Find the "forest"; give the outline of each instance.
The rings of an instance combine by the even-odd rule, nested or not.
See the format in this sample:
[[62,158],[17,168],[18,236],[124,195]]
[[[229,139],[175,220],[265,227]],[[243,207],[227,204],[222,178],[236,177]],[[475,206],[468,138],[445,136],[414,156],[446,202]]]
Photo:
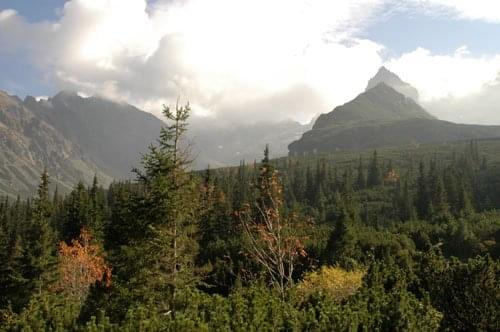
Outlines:
[[136,180],[115,182],[107,189],[100,186],[97,176],[91,187],[79,182],[69,194],[60,194],[51,184],[51,174],[42,173],[36,196],[28,199],[5,197],[0,200],[0,330],[7,331],[458,331],[500,331],[500,177],[500,140],[486,140],[357,151],[339,151],[327,154],[310,154],[271,159],[272,151],[263,147],[262,161],[241,162],[239,167],[190,171],[191,156],[183,141],[191,108],[187,105],[163,110],[168,123],[162,130],[158,139],[142,156],[142,165],[133,170]]

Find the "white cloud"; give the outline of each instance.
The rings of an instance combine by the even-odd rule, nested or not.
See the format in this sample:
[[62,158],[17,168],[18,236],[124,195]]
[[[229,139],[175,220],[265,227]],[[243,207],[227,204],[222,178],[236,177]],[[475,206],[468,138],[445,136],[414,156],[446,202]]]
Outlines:
[[496,0],[412,0],[416,3],[425,8],[429,8],[435,10],[439,9],[448,11],[448,14],[452,14],[459,18],[475,20],[480,20],[497,23],[500,22],[500,1]]
[[[382,47],[370,41],[357,39],[353,37],[378,7],[382,0],[330,1],[326,0],[312,1],[258,0],[252,1],[218,0],[158,1],[148,7],[145,0],[73,0],[66,3],[57,22],[30,24],[14,13],[2,14],[6,18],[0,21],[0,41],[18,50],[30,44],[28,52],[38,64],[51,73],[51,78],[62,88],[72,88],[88,93],[100,93],[115,98],[123,98],[140,106],[151,106],[153,102],[161,100],[171,103],[179,95],[199,106],[202,114],[221,115],[244,120],[278,119],[270,110],[269,105],[257,104],[279,96],[283,101],[288,93],[292,99],[302,96],[309,99],[299,103],[283,103],[288,108],[273,110],[281,116],[304,120],[319,111],[326,112],[334,105],[354,96],[364,85],[369,76],[382,63],[379,54]],[[249,115],[243,112],[250,103],[256,108]],[[316,108],[307,107],[308,103]]]
[[[367,81],[382,63],[383,46],[369,40],[356,37],[387,4],[402,6],[406,3],[424,10],[440,9],[459,18],[494,20],[500,11],[494,11],[495,2],[484,2],[484,6],[472,6],[470,1],[425,0],[409,0],[403,3],[390,0],[256,0],[252,1],[236,0],[160,0],[148,5],[145,0],[74,0],[66,2],[56,22],[29,23],[12,10],[0,11],[0,52],[20,52],[29,55],[32,62],[43,68],[52,82],[61,89],[71,88],[86,94],[99,93],[112,98],[125,100],[158,114],[162,103],[173,104],[178,96],[190,100],[198,115],[243,122],[292,118],[305,122],[316,113],[329,111],[333,106],[346,102],[364,89]],[[461,98],[477,91],[494,80],[500,67],[499,57],[472,57],[463,47],[452,54],[437,55],[420,48],[389,61],[387,66],[419,89],[425,102],[451,97]]]
[[470,94],[475,93],[482,89],[485,84],[489,84],[495,81],[500,70],[500,55],[475,57],[469,54],[466,47],[461,47],[452,54],[433,54],[431,51],[421,48],[415,50],[388,61],[387,66],[417,88],[420,91],[421,101],[426,102],[449,97],[462,98]]

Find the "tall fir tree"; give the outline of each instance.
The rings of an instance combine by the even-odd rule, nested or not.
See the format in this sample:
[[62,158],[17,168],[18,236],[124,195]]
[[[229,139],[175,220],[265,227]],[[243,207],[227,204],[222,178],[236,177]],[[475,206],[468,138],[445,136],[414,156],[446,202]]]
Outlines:
[[361,190],[365,188],[366,186],[366,177],[364,169],[363,161],[361,155],[359,158],[357,171],[356,188],[356,189]]
[[367,181],[367,185],[370,187],[379,186],[382,182],[382,174],[381,169],[379,164],[378,155],[376,149],[373,153],[372,159],[369,166],[368,170]]
[[182,106],[177,105],[173,111],[168,107],[164,107],[163,113],[169,123],[166,127],[162,128],[157,145],[151,145],[142,160],[143,172],[136,170],[139,182],[144,186],[144,196],[141,200],[139,207],[148,232],[140,245],[145,269],[139,272],[145,272],[139,279],[144,281],[143,289],[148,293],[152,300],[167,306],[172,305],[169,301],[174,299],[178,291],[194,285],[198,279],[195,272],[195,260],[198,250],[197,234],[198,228],[199,195],[196,182],[192,174],[186,171],[190,162],[188,152],[182,145],[190,110],[189,104]]
[[55,276],[56,256],[56,244],[57,244],[55,232],[51,225],[52,204],[49,198],[49,175],[45,169],[40,178],[40,182],[34,204],[33,210],[27,231],[24,250],[25,270],[24,277],[32,282],[28,287],[36,294],[40,294],[49,287],[54,280]]
[[429,187],[425,170],[425,165],[422,160],[419,165],[419,173],[417,181],[417,192],[416,207],[419,219],[425,219],[429,216],[430,198]]

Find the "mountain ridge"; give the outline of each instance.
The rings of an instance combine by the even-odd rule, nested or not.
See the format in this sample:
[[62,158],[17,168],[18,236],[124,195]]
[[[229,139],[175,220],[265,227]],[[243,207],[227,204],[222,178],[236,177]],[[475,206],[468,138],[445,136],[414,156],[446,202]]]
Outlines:
[[495,138],[500,136],[500,126],[484,126],[457,124],[440,120],[431,115],[413,99],[398,91],[391,85],[401,86],[401,82],[405,83],[395,74],[382,67],[369,82],[366,90],[350,101],[319,117],[311,130],[303,134],[301,138],[289,144],[289,154],[313,152],[331,152],[340,149],[358,149],[402,145],[414,143],[432,143],[471,139]]
[[80,181],[89,183],[96,174],[103,185],[111,183],[111,177],[97,166],[90,156],[86,155],[80,147],[69,140],[51,125],[25,106],[19,98],[0,91],[0,151],[1,155],[0,162],[0,192],[4,194],[27,196],[32,193],[36,188],[40,174],[45,168],[52,176],[53,187],[57,186],[63,192],[68,190],[76,183]]

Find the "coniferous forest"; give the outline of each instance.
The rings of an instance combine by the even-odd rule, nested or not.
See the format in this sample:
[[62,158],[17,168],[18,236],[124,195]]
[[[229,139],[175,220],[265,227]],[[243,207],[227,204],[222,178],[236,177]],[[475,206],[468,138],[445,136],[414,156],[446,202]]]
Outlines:
[[262,160],[241,163],[239,167],[190,171],[191,158],[182,139],[188,128],[189,105],[163,111],[169,123],[142,157],[142,164],[136,168],[134,181],[116,182],[103,189],[97,177],[89,188],[81,182],[68,194],[60,194],[51,184],[51,176],[45,172],[41,175],[37,194],[30,199],[4,197],[0,203],[0,330],[11,331],[396,331],[500,331],[500,211],[500,140],[485,140],[351,152],[347,151],[272,159],[272,151],[263,147]]

